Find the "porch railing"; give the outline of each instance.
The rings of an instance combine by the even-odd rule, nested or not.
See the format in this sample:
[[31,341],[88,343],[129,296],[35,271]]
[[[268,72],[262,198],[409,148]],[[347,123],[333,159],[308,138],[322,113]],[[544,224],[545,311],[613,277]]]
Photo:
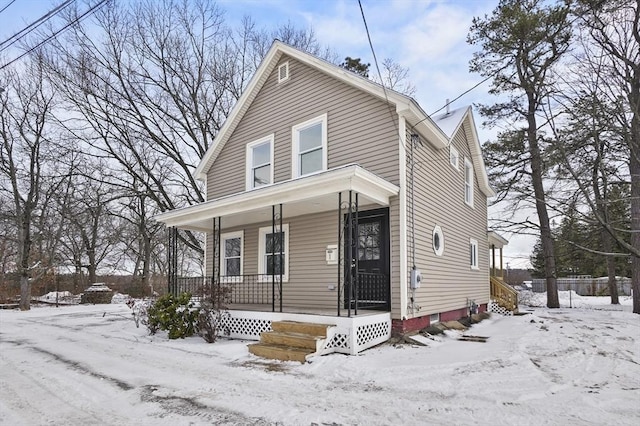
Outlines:
[[351,304],[352,308],[375,309],[389,310],[390,306],[390,291],[389,278],[386,274],[358,272],[357,284],[354,289],[353,293],[349,293],[348,284],[346,291],[347,297],[351,297]]
[[[255,275],[220,276],[220,285],[227,303],[238,304],[272,304],[274,286],[272,283],[272,276],[268,274],[253,274]],[[179,294],[185,292],[191,293],[193,297],[199,298],[209,296],[216,294],[216,288],[211,286],[215,283],[214,278],[210,276],[200,277],[177,277],[176,281],[175,288],[170,288],[170,292],[174,294]],[[276,278],[275,286],[276,300],[280,297],[278,289],[279,283]]]
[[511,287],[500,279],[494,276],[490,276],[490,290],[491,298],[495,300],[502,307],[513,312],[517,312],[518,306],[518,293]]

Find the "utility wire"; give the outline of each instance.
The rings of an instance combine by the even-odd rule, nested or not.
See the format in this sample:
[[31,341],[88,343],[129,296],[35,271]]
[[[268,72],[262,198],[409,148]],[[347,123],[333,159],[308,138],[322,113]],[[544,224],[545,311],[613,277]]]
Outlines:
[[8,4],[1,9],[0,8],[0,13],[4,12],[7,8],[13,4],[16,0],[11,0]]
[[29,34],[48,21],[63,10],[67,6],[76,0],[67,0],[58,6],[33,22],[26,27],[12,35],[4,41],[0,43],[0,52],[2,52],[21,40]]
[[101,0],[81,15],[57,31],[55,32],[45,39],[22,54],[5,64],[0,67],[0,71],[12,64],[21,59],[25,56],[29,54],[54,38],[59,34],[73,25],[80,22],[83,18],[95,12],[99,8],[105,4],[108,0]]
[[376,68],[383,90],[385,97],[386,102],[391,118],[391,120],[398,131],[397,125],[394,119],[393,113],[390,106],[386,88],[384,84],[373,45],[363,9],[361,2],[361,0],[357,0],[360,8],[363,21],[367,35],[368,40],[373,57]]
[[452,100],[445,103],[445,105],[428,115],[432,116],[448,106],[449,105],[459,99],[463,96],[475,89],[493,77],[493,75],[489,75],[484,79],[479,82],[469,89],[465,91]]

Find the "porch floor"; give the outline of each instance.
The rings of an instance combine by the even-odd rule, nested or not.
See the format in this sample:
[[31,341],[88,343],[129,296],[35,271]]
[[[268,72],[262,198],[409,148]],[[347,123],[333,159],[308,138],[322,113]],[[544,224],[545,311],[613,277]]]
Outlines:
[[[282,310],[283,313],[315,315],[337,317],[337,308],[317,308],[294,306],[289,306],[283,305]],[[231,310],[245,311],[266,312],[272,312],[272,304],[228,304],[228,309]],[[368,310],[360,308],[358,311],[357,316],[352,308],[351,313],[351,317],[356,316],[360,317],[363,316],[378,315],[389,311],[375,310]],[[348,313],[347,309],[340,309],[340,317],[347,317]],[[276,312],[279,312],[279,306],[276,306]]]

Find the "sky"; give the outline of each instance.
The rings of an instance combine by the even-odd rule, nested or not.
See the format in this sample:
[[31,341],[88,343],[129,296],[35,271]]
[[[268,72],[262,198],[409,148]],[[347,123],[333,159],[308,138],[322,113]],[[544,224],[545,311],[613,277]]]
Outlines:
[[[271,426],[316,425],[471,425],[606,425],[640,425],[640,321],[631,311],[631,298],[623,295],[620,306],[612,306],[608,297],[582,297],[572,293],[573,310],[569,308],[569,292],[560,292],[561,309],[545,309],[546,293],[521,294],[521,309],[525,316],[501,316],[496,314],[464,331],[448,330],[444,334],[413,336],[423,344],[382,344],[354,356],[335,354],[312,358],[308,363],[270,361],[248,354],[247,341],[221,339],[210,345],[198,336],[170,341],[164,331],[150,337],[145,327],[136,328],[126,304],[35,307],[28,311],[0,309],[0,425],[13,426],[50,425],[139,425],[143,426],[206,425],[248,425]],[[487,337],[485,343],[458,340],[462,334]]]
[[[482,77],[468,72],[468,63],[476,48],[467,44],[466,38],[473,18],[490,14],[499,0],[361,0],[374,51],[379,64],[387,57],[409,69],[409,80],[418,88],[414,97],[426,112],[430,114],[443,107],[448,99],[454,99],[481,81]],[[300,27],[312,27],[320,43],[331,48],[339,57],[360,57],[363,62],[371,64],[370,74],[375,71],[375,63],[357,0],[222,0],[217,3],[226,12],[227,24],[238,25],[245,14],[251,16],[258,27],[271,28],[290,22]],[[0,39],[2,40],[51,9],[53,3],[47,0],[16,0],[0,14]],[[528,236],[505,234],[510,243],[504,250],[505,262],[512,268],[527,267],[535,239]],[[488,83],[484,83],[453,103],[452,108],[495,101],[488,93]],[[482,127],[482,118],[475,112],[475,119],[481,143],[494,138],[498,131]],[[499,218],[501,214],[497,206],[489,209],[489,218]],[[9,4],[13,0],[0,0],[0,10]]]

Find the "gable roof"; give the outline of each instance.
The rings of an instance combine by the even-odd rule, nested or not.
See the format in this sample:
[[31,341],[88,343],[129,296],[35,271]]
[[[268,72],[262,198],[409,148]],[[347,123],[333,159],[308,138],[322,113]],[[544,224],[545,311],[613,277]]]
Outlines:
[[448,138],[450,143],[463,125],[468,132],[470,132],[469,148],[471,152],[471,157],[474,168],[480,189],[488,197],[492,197],[496,195],[495,191],[490,187],[489,183],[480,143],[477,132],[471,106],[465,106],[433,117],[433,121],[441,128]]
[[415,128],[432,144],[437,148],[445,148],[448,144],[448,137],[433,121],[412,98],[389,89],[329,62],[297,49],[276,39],[260,65],[214,140],[194,172],[195,178],[204,180],[209,169],[234,131],[283,55],[286,55],[304,64],[327,74],[350,86],[355,87],[395,106],[396,113],[405,117],[408,124]]

